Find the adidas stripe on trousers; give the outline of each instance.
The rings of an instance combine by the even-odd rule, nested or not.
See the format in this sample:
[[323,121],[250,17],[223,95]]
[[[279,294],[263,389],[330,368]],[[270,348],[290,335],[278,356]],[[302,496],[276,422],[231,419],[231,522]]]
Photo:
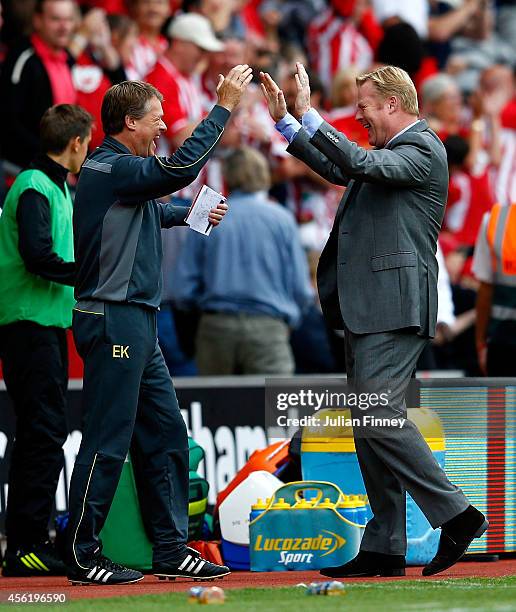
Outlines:
[[95,302],[77,302],[73,315],[73,334],[78,351],[84,362],[83,411],[83,437],[72,475],[69,498],[70,511],[68,550],[70,564],[84,567],[99,547],[99,534],[107,517],[127,454],[130,450],[144,523],[153,543],[153,559],[156,564],[175,560],[183,553],[187,538],[189,478],[188,465],[188,438],[170,376],[157,342],[156,310],[132,304]]

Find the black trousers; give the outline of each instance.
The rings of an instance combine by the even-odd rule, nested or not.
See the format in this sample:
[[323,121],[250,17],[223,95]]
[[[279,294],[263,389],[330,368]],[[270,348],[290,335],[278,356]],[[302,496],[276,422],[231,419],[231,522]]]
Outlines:
[[172,561],[183,552],[187,540],[189,479],[188,464],[188,441],[186,427],[181,415],[172,382],[157,341],[156,311],[135,305],[120,303],[78,302],[73,317],[73,333],[79,353],[84,361],[83,414],[83,437],[72,475],[69,500],[70,510],[68,554],[70,564],[84,567],[101,546],[99,535],[109,511],[119,480],[124,461],[129,450],[134,464],[136,481],[144,521],[153,543],[153,562]]
[[48,539],[48,524],[53,506],[59,475],[64,463],[63,446],[67,436],[65,406],[68,375],[68,358],[65,329],[45,327],[29,321],[21,321],[0,327],[0,355],[2,359],[5,383],[17,417],[15,436],[10,459],[8,500],[5,525],[8,547],[13,552],[22,546],[43,542]]

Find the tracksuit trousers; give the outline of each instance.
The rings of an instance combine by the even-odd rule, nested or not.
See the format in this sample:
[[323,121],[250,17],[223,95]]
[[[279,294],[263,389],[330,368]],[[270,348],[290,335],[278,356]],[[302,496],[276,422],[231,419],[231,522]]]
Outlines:
[[68,538],[69,564],[84,568],[101,547],[99,536],[110,508],[127,454],[131,453],[144,524],[153,543],[153,562],[164,563],[176,560],[184,550],[187,540],[189,479],[188,462],[188,441],[186,427],[181,415],[172,382],[157,341],[156,311],[136,304],[83,301],[77,303],[73,315],[73,334],[78,351],[84,362],[83,413],[83,434],[70,485],[70,516]]
[[20,548],[42,543],[48,539],[48,525],[53,507],[59,476],[64,463],[63,445],[67,436],[65,406],[68,377],[68,356],[65,330],[57,327],[46,327],[30,321],[20,321],[0,327],[0,352],[7,391],[12,401],[16,417],[16,431],[10,459],[8,500],[5,525],[8,549],[14,553]]

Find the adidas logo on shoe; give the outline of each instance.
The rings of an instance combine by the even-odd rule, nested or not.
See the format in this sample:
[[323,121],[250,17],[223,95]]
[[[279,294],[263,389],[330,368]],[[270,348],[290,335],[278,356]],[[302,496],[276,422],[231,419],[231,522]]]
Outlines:
[[174,580],[177,578],[190,578],[195,581],[211,581],[217,579],[221,579],[225,576],[231,573],[228,567],[215,564],[203,558],[198,551],[188,547],[185,556],[176,564],[157,564],[153,565],[153,574],[161,580]]
[[99,556],[91,562],[89,567],[85,568],[76,567],[68,573],[68,578],[73,585],[87,585],[92,584],[103,585],[128,584],[137,582],[143,579],[143,574],[137,570],[133,570],[122,565],[113,562],[105,556]]

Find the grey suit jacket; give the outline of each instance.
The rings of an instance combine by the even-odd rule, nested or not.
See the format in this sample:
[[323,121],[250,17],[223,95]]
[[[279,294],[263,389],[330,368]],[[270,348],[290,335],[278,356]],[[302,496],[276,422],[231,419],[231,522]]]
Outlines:
[[338,329],[346,328],[357,334],[390,331],[403,328],[413,328],[421,336],[434,337],[437,312],[437,281],[438,267],[435,255],[438,234],[443,219],[448,187],[448,170],[445,149],[436,135],[423,119],[397,137],[384,149],[368,150],[357,146],[325,121],[311,140],[304,128],[300,130],[287,150],[332,183],[348,186],[339,206],[330,236],[321,255],[317,272],[318,288],[323,312],[328,323]]

